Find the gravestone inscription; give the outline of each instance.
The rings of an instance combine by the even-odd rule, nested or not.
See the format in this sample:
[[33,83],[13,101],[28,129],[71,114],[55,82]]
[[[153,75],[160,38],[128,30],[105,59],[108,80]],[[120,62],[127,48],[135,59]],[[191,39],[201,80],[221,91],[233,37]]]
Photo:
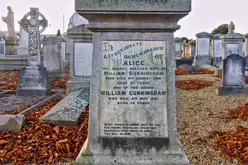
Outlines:
[[129,137],[144,137],[148,136],[159,137],[168,137],[167,126],[166,95],[167,97],[166,82],[166,67],[165,54],[166,50],[165,41],[103,41],[102,59],[101,72],[100,107],[102,110],[100,112],[100,135],[112,137],[120,136]]
[[198,41],[198,49],[199,49],[198,53],[201,57],[201,55],[205,55],[209,54],[209,48],[210,50],[209,43],[209,39],[203,38],[199,38]]

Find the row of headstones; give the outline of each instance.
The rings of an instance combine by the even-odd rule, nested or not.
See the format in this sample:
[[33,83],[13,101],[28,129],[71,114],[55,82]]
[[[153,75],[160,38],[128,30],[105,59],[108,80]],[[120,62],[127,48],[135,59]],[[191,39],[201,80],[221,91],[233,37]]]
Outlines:
[[[222,65],[223,55],[223,50],[226,49],[227,56],[231,54],[238,54],[243,56],[247,55],[246,44],[247,46],[248,42],[247,35],[243,35],[238,33],[235,33],[230,36],[229,34],[225,35],[217,34],[212,36],[211,34],[204,32],[200,33],[199,33],[195,36],[197,37],[196,42],[187,43],[183,43],[180,39],[175,40],[175,53],[176,57],[193,58],[195,58],[195,65],[211,64],[215,66],[219,67]],[[226,47],[222,46],[225,45]]]
[[[44,50],[44,55],[43,64],[46,68],[49,75],[51,75],[51,77],[60,77],[64,75],[65,59],[65,42],[62,37],[50,36],[49,37],[45,37],[42,39],[42,43]],[[4,38],[2,37],[0,37],[0,58],[4,59],[7,58],[6,53],[6,42]],[[12,56],[7,56],[10,57]]]

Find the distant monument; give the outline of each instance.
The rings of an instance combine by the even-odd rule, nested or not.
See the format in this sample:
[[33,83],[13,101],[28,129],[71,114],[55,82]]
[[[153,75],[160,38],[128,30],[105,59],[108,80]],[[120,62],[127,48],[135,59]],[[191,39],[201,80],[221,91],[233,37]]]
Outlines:
[[8,33],[8,37],[11,37],[16,38],[15,30],[14,25],[14,13],[11,8],[10,6],[7,7],[8,11],[7,15],[6,17],[2,17],[2,19],[7,25]]

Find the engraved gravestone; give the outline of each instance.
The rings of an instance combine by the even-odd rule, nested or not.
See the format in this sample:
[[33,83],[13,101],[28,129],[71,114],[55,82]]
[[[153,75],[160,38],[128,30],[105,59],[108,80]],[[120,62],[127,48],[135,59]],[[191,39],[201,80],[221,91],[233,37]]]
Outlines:
[[224,95],[243,94],[247,94],[248,92],[245,81],[245,58],[239,55],[235,54],[231,54],[224,60],[223,61],[223,70],[224,70],[222,74],[222,86],[218,88],[217,93],[219,95]]
[[197,39],[196,42],[196,55],[194,59],[194,65],[197,66],[208,64],[209,66],[211,63],[210,46],[210,42],[211,34],[210,34],[206,32],[203,32],[196,34]]
[[5,54],[6,56],[5,49],[5,39],[2,37],[0,37],[0,58],[5,58],[6,57]]
[[83,16],[89,21],[87,28],[93,32],[93,47],[92,72],[90,94],[90,107],[91,107],[88,138],[76,160],[76,164],[93,165],[109,165],[113,164],[126,165],[155,165],[190,164],[177,138],[176,118],[175,77],[175,46],[173,33],[181,27],[176,23],[190,12],[191,8],[191,0],[175,0],[171,1],[163,0],[152,1],[148,0],[105,1],[99,0],[75,0],[76,11]]
[[215,34],[217,35],[212,36],[212,48],[211,46],[212,51],[213,65],[219,67],[222,65],[222,40],[220,39],[221,35],[219,34]]
[[25,31],[29,33],[29,49],[28,66],[27,66],[21,70],[20,77],[18,84],[17,91],[17,95],[35,95],[42,96],[46,95],[49,87],[48,77],[47,73],[46,68],[41,65],[40,54],[40,33],[42,33],[45,29],[46,28],[48,23],[43,14],[40,13],[38,8],[30,8],[30,12],[28,13],[21,19],[20,24],[23,27]]

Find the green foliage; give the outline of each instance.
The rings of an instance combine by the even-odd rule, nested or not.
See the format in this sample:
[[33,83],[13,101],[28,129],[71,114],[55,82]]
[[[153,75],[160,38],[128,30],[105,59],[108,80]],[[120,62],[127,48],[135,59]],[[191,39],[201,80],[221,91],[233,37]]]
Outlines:
[[56,36],[60,37],[61,35],[60,29],[58,29]]
[[228,24],[223,24],[219,26],[212,31],[212,35],[219,34],[227,34],[228,32]]

